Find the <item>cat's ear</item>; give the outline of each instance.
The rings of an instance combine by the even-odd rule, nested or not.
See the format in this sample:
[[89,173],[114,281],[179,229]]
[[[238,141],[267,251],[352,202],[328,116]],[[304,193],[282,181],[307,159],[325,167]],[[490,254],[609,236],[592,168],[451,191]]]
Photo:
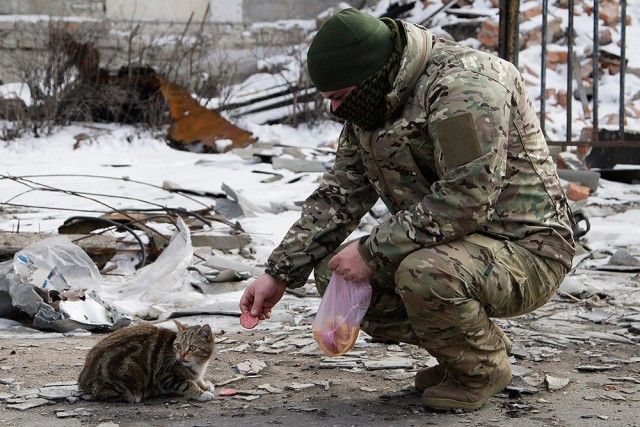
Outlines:
[[198,330],[198,334],[205,339],[210,342],[213,341],[213,333],[210,326],[208,324],[205,324]]
[[174,319],[173,319],[179,331],[186,331],[188,328],[188,326]]

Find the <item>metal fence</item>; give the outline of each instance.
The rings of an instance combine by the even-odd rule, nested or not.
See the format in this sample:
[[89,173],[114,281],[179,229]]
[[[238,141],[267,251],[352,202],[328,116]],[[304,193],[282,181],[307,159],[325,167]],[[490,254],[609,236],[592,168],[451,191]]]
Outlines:
[[[585,105],[585,112],[590,113],[592,128],[591,135],[585,138],[585,133],[577,140],[572,138],[573,96],[577,58],[574,52],[574,0],[567,0],[568,16],[566,37],[567,43],[567,67],[566,90],[568,99],[566,111],[566,140],[560,141],[548,140],[549,145],[574,146],[610,147],[640,147],[640,138],[630,137],[625,130],[625,78],[627,65],[626,54],[626,12],[627,0],[621,0],[620,7],[620,46],[619,99],[618,130],[611,132],[600,128],[599,117],[599,95],[598,91],[599,81],[598,71],[600,62],[599,20],[600,4],[599,0],[593,0],[593,49],[592,58],[594,66],[592,93],[590,105]],[[519,0],[500,0],[500,15],[499,56],[508,60],[518,66],[519,40]],[[544,133],[545,130],[546,106],[546,86],[548,31],[549,0],[542,0],[542,30],[541,39],[542,51],[540,69],[540,79],[541,83],[540,94],[540,121]]]

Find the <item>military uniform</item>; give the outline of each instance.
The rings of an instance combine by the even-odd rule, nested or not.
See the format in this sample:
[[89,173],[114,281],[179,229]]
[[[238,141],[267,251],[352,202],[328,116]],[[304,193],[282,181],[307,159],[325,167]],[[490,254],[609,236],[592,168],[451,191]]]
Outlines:
[[314,267],[318,290],[323,293],[330,275],[326,263],[355,229],[362,217],[380,197],[392,214],[359,245],[360,254],[375,272],[371,280],[374,292],[371,306],[361,326],[372,336],[421,345],[444,364],[453,379],[473,387],[495,380],[494,373],[509,369],[505,347],[489,317],[505,317],[523,314],[541,306],[551,297],[570,268],[575,250],[572,234],[573,219],[523,78],[513,65],[497,57],[435,37],[430,31],[417,25],[399,21],[407,38],[400,68],[387,99],[386,124],[370,132],[347,122],[340,136],[335,165],[323,177],[319,187],[304,203],[301,218],[295,223],[269,258],[267,272],[293,288],[303,285]]

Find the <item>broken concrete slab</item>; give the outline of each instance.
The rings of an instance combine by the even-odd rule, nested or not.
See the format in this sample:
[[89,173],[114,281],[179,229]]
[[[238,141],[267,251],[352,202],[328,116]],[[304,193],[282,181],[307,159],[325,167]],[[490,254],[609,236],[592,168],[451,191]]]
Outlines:
[[50,404],[53,402],[43,398],[35,398],[33,399],[29,399],[21,403],[10,404],[6,406],[7,409],[11,409],[15,410],[24,411],[38,407]]
[[368,370],[391,369],[411,369],[414,367],[415,361],[411,359],[389,358],[385,360],[369,360],[363,361],[364,368]]
[[327,169],[322,161],[295,159],[280,157],[274,157],[272,160],[272,164],[275,169],[286,169],[296,173],[309,172],[325,172]]
[[91,416],[92,414],[93,413],[89,410],[85,408],[77,408],[71,411],[60,411],[56,412],[56,417],[61,419],[66,418],[74,418],[78,417]]
[[600,177],[600,173],[595,171],[578,170],[566,169],[558,169],[557,172],[560,178],[571,182],[575,182],[590,189],[591,193],[595,193],[598,189]]
[[552,392],[561,390],[568,386],[570,379],[568,378],[553,377],[553,376],[547,374],[545,377],[545,382],[547,386],[548,391]]
[[250,244],[252,240],[250,236],[246,234],[220,234],[216,235],[210,234],[192,234],[191,237],[193,247],[210,247],[214,249],[224,250],[237,249],[242,248]]
[[83,394],[78,388],[76,384],[73,386],[60,386],[44,387],[40,389],[38,396],[45,399],[50,400],[64,400],[70,397],[77,397]]
[[290,384],[285,386],[285,390],[292,390],[299,391],[304,390],[315,387],[317,385],[314,383],[292,383]]
[[240,374],[245,375],[256,375],[260,373],[267,366],[265,362],[257,359],[252,359],[241,362],[236,367],[236,368]]

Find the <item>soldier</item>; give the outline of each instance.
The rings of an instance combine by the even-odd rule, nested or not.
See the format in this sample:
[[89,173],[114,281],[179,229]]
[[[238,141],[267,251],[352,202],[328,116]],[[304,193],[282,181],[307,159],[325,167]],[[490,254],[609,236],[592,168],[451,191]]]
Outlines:
[[[514,65],[497,57],[437,37],[422,26],[385,18],[379,19],[351,8],[333,15],[320,29],[308,49],[307,64],[311,80],[331,105],[332,113],[345,121],[333,166],[323,177],[319,186],[304,203],[302,213],[269,258],[267,271],[246,288],[240,302],[241,311],[266,319],[286,289],[303,286],[314,267],[317,289],[323,294],[333,271],[350,281],[369,281],[373,289],[372,302],[361,326],[371,337],[420,345],[438,360],[438,365],[416,372],[415,387],[423,393],[422,404],[430,408],[475,410],[510,383],[512,376],[508,360],[511,341],[491,319],[525,314],[543,305],[554,294],[571,265],[575,249],[572,233],[573,219],[524,81]],[[343,244],[379,197],[389,209],[391,215],[361,239]]]

